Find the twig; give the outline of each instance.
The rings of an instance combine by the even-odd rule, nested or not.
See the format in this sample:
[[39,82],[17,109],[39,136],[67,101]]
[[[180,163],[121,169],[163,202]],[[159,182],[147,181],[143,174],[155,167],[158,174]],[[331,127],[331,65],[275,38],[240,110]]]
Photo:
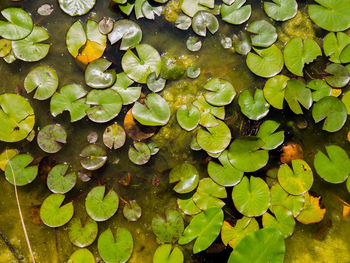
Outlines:
[[15,258],[20,262],[22,262],[24,258],[23,255],[19,255],[16,250],[4,234],[0,231],[0,235],[1,237],[4,241],[4,242]]

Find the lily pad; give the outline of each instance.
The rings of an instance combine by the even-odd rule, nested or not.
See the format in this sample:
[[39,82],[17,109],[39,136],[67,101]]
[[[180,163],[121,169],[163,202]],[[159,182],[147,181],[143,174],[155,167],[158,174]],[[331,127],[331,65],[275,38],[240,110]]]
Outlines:
[[44,224],[50,227],[59,227],[64,225],[69,222],[72,217],[74,213],[74,209],[72,201],[62,206],[62,204],[65,198],[65,195],[61,194],[51,194],[44,200],[40,208],[40,217]]
[[129,221],[134,222],[138,220],[141,217],[142,213],[141,207],[138,204],[135,200],[133,200],[129,202],[123,207],[123,214],[125,218]]
[[177,121],[178,123],[181,127],[182,128],[187,131],[191,131],[195,129],[198,125],[200,121],[201,115],[199,110],[196,106],[192,105],[189,108],[185,105],[183,105],[177,110],[176,115]]
[[134,147],[130,147],[128,153],[128,154],[130,161],[137,165],[141,165],[145,164],[150,160],[151,154],[150,149],[146,143],[140,142],[134,142]]
[[232,195],[232,199],[237,210],[244,215],[250,217],[254,217],[263,215],[268,209],[270,205],[270,193],[269,189],[267,185],[261,178],[252,176],[248,179],[245,175],[240,183],[233,188]]
[[171,242],[175,241],[180,237],[183,232],[184,228],[184,222],[179,212],[170,209],[165,211],[166,218],[162,218],[162,217],[158,215],[152,219],[152,227],[153,231],[157,238],[157,243]]
[[199,11],[193,16],[192,23],[192,28],[193,30],[197,35],[205,37],[207,33],[207,29],[211,34],[215,34],[219,28],[219,23],[216,17],[212,14],[206,11]]
[[[350,37],[346,40],[349,41],[349,42],[346,42],[347,44],[341,52],[340,55],[340,62],[343,63],[348,63],[350,62]],[[343,33],[341,32],[337,34]],[[339,63],[338,61],[337,63]]]
[[181,30],[185,30],[189,29],[192,23],[192,22],[191,18],[185,15],[179,15],[176,20],[175,22],[175,26],[179,29]]
[[297,14],[298,6],[296,0],[273,0],[274,3],[268,2],[264,2],[264,9],[267,15],[271,18],[277,21],[284,21],[288,20],[292,18]]
[[48,174],[47,179],[47,184],[48,188],[54,193],[57,193],[64,194],[68,192],[75,186],[77,177],[75,173],[74,172],[68,173],[67,173],[69,166],[69,165],[64,164],[60,164],[53,167]]
[[186,42],[186,46],[188,50],[195,52],[200,50],[202,46],[202,41],[197,37],[192,37],[194,36],[190,37],[189,37]]
[[347,119],[347,111],[346,107],[342,101],[332,96],[327,96],[318,101],[313,107],[312,112],[312,116],[316,123],[321,122],[319,121],[325,120],[322,129],[331,132],[335,132],[340,130],[344,125]]
[[286,208],[282,206],[274,206],[271,208],[274,215],[274,216],[268,213],[264,213],[262,220],[264,229],[265,228],[274,228],[276,229],[286,238],[292,235],[294,231],[295,223],[295,221],[292,212],[290,211]]
[[242,92],[239,97],[238,102],[241,110],[243,114],[252,120],[259,120],[266,116],[268,114],[269,110],[269,106],[270,106],[265,99],[263,94],[263,90],[259,89],[256,89],[255,92],[254,97],[253,97],[248,89]]
[[197,79],[195,78],[199,77],[200,73],[201,73],[201,69],[199,67],[197,68],[198,67],[189,66],[186,71],[187,78],[188,77],[192,79]]
[[4,57],[3,58],[7,56],[11,53],[12,49],[11,41],[3,38],[4,39],[0,39],[0,57]]
[[331,75],[325,77],[325,79],[330,86],[337,88],[341,88],[345,86],[349,83],[350,79],[350,74],[347,68],[340,64],[329,64],[325,70],[326,74],[327,73]]
[[121,50],[127,50],[134,47],[141,42],[142,38],[142,31],[139,25],[135,22],[131,20],[125,19],[120,19],[122,20],[117,20],[114,24],[114,26],[112,32],[108,34],[108,38],[112,45],[121,40],[120,49]]
[[120,263],[127,262],[131,255],[133,251],[134,244],[133,243],[133,238],[131,234],[126,228],[117,227],[115,235],[110,228],[101,233],[98,239],[98,243],[97,245],[99,254],[103,260],[107,263]]
[[318,101],[325,97],[330,96],[331,96],[332,90],[332,89],[324,80],[318,79],[313,79],[315,80],[311,80],[307,85],[307,87],[314,91],[312,93],[312,97],[313,101],[317,102]]
[[139,44],[135,46],[138,56],[135,55],[129,48],[122,58],[122,67],[126,74],[133,80],[140,83],[147,83],[147,78],[150,74],[154,72],[158,76],[161,70],[161,59],[159,54],[157,50],[151,46],[147,44]]
[[261,138],[265,143],[261,148],[265,150],[271,150],[275,149],[283,143],[284,139],[284,131],[280,131],[275,133],[274,132],[279,128],[280,124],[276,122],[271,120],[266,121],[260,125],[258,133],[257,132],[257,137]]
[[44,152],[51,153],[55,153],[61,150],[63,144],[67,143],[67,134],[64,128],[61,126],[57,124],[51,124],[46,126],[40,130],[37,137],[37,141],[39,146]]
[[134,86],[130,87],[134,82],[134,81],[129,78],[126,74],[127,73],[123,72],[116,75],[116,81],[112,87],[110,88],[115,91],[120,95],[122,99],[123,105],[128,105],[133,103],[138,100],[141,94],[141,87]]
[[264,95],[265,98],[270,105],[278,109],[283,109],[283,103],[285,94],[285,90],[287,86],[287,83],[290,78],[284,75],[277,75],[277,76],[270,78],[267,80],[263,89]]
[[87,249],[78,249],[71,255],[67,263],[94,263],[96,262],[93,254]]
[[231,164],[238,169],[245,172],[253,172],[258,170],[264,167],[267,163],[269,158],[268,151],[259,149],[265,145],[263,140],[258,137],[250,136],[245,137],[237,138],[231,144],[229,150],[228,158],[229,158]]
[[106,146],[111,149],[118,149],[122,147],[125,143],[126,139],[126,134],[122,126],[116,123],[114,123],[106,128],[103,134],[103,141]]
[[2,10],[1,15],[9,21],[0,21],[0,36],[6,39],[11,40],[19,40],[24,38],[28,36],[32,32],[33,28],[33,22],[31,16],[27,12],[22,9],[18,8],[11,7]]
[[165,244],[160,246],[159,246],[155,252],[154,256],[153,257],[153,263],[183,263],[184,261],[184,257],[183,253],[180,248],[179,249],[176,245],[173,250],[171,244]]
[[174,183],[178,183],[174,186],[173,190],[181,194],[188,193],[195,189],[197,187],[199,179],[199,174],[196,168],[192,165],[188,163],[183,163],[181,164],[176,166],[170,171],[169,178],[169,182],[170,184]]
[[350,160],[348,156],[347,152],[340,147],[336,145],[325,146],[327,155],[322,152],[323,151],[318,151],[314,159],[314,166],[318,175],[326,181],[332,183],[341,183],[345,181],[348,177],[350,173]]
[[107,154],[105,150],[105,149],[98,145],[92,144],[87,145],[89,146],[84,147],[80,154],[81,159],[80,164],[81,162],[82,167],[88,170],[96,170],[100,168],[106,163],[107,159]]
[[56,92],[52,97],[50,103],[50,108],[51,114],[55,117],[60,114],[64,111],[69,111],[72,122],[78,121],[86,116],[86,110],[90,107],[86,103],[85,97],[87,93],[85,89],[81,85],[75,84],[70,84],[62,87],[59,92]]
[[202,211],[197,207],[192,198],[193,197],[193,193],[187,193],[189,194],[184,194],[179,196],[177,199],[177,204],[180,209],[187,215],[193,215],[197,214]]
[[296,79],[291,79],[293,80],[288,80],[287,85],[285,92],[285,99],[287,102],[291,110],[296,114],[303,114],[302,107],[301,109],[300,103],[304,108],[308,109],[312,106],[312,102],[313,102],[311,90],[307,88],[305,84],[301,81]]
[[38,61],[46,57],[48,53],[50,48],[50,44],[40,43],[50,38],[47,32],[44,28],[38,26],[34,26],[33,31],[25,38],[21,40],[12,41],[12,49],[14,54],[16,58],[22,60],[26,62],[33,62]]
[[187,15],[191,17],[192,17],[198,12],[203,10],[207,10],[210,8],[214,8],[214,0],[182,0],[180,4],[181,10]]
[[19,154],[19,151],[15,149],[5,149],[4,151],[0,153],[0,169],[3,171],[5,171],[6,166],[9,161],[10,160],[14,157]]
[[305,203],[303,208],[301,212],[296,219],[300,222],[304,224],[309,224],[321,222],[324,217],[326,210],[326,209],[320,207],[320,197],[314,197],[308,193],[306,193],[305,196]]
[[18,186],[23,186],[28,184],[32,182],[36,177],[38,173],[38,165],[30,165],[34,159],[31,155],[27,154],[18,154],[8,161],[5,170],[5,176],[8,182],[9,182],[14,185],[15,184]]
[[201,210],[205,210],[211,207],[218,207],[222,208],[225,204],[221,199],[223,199],[227,197],[227,193],[226,192],[225,187],[221,186],[216,183],[210,178],[203,178],[199,183],[197,190],[193,196],[192,198],[197,207],[201,209]]
[[251,36],[251,39],[252,45],[260,47],[268,47],[274,43],[277,39],[277,35],[276,28],[271,24],[265,20],[257,20],[255,21],[254,21],[250,24],[249,25],[246,30],[254,35]]
[[193,253],[198,253],[206,249],[213,243],[220,233],[220,232],[224,217],[223,211],[218,207],[211,207],[204,211],[193,217],[190,223],[186,228],[183,234],[180,238],[178,242],[181,246],[188,243],[195,239],[196,240],[193,246]]
[[251,50],[251,40],[249,35],[245,32],[240,32],[237,36],[235,33],[232,37],[233,47],[235,51],[239,54],[243,55],[247,55]]
[[[150,20],[154,20],[156,16],[160,16],[161,15],[163,10],[163,6],[148,2],[149,1],[144,1],[144,2],[142,5],[142,13],[144,17]],[[157,0],[159,1],[161,0]]]
[[231,83],[223,79],[215,78],[213,78],[205,84],[204,89],[206,89],[208,92],[205,93],[204,96],[207,102],[215,106],[224,106],[230,104],[233,100],[236,94],[236,92],[234,88]]
[[85,200],[85,204],[86,210],[89,216],[94,220],[99,222],[101,221],[105,221],[112,217],[116,212],[118,208],[119,204],[119,198],[117,194],[114,190],[110,190],[106,195],[105,192],[105,186],[98,186],[91,189]]
[[282,69],[284,64],[283,57],[281,50],[274,44],[269,47],[264,49],[260,49],[254,48],[255,54],[251,52],[248,53],[246,61],[248,67],[253,73],[257,75],[265,78],[269,78],[274,76],[278,74]]
[[76,246],[81,248],[86,247],[92,244],[95,240],[97,236],[98,232],[98,226],[97,222],[90,218],[91,217],[86,216],[85,220],[81,220],[81,218],[75,217],[71,220],[68,226],[68,235],[71,242]]
[[347,114],[350,115],[350,92],[348,91],[346,92],[345,92],[341,100],[342,100],[342,101],[346,107],[347,111]]
[[331,32],[326,35],[326,36],[323,41],[323,47],[325,55],[329,57],[329,60],[335,63],[340,63],[340,56],[344,48],[349,44],[350,44],[350,37],[346,34],[343,32],[333,33],[335,32]]
[[66,42],[67,48],[69,52],[73,57],[77,57],[79,55],[79,51],[85,44],[87,40],[87,37],[82,24],[80,21],[76,21],[76,22],[72,24],[70,28],[68,30],[66,36]]
[[0,95],[0,140],[7,142],[16,142],[25,139],[32,130],[34,126],[35,122],[35,117],[33,109],[28,101],[23,97],[16,94],[12,94],[6,93]]
[[161,58],[161,77],[165,79],[175,80],[179,78],[184,74],[186,70],[186,66],[183,60],[183,59],[173,56],[175,55],[167,54],[163,54]]
[[158,92],[162,91],[165,87],[166,83],[166,80],[161,77],[157,78],[156,73],[152,73],[148,76],[147,81],[147,87],[153,92]]
[[116,75],[115,69],[107,70],[112,64],[113,63],[103,58],[90,62],[85,71],[85,81],[88,86],[93,88],[100,89],[106,88],[111,86],[115,81]]
[[60,8],[67,14],[71,16],[80,16],[85,14],[89,12],[94,6],[96,2],[96,0],[58,0]]
[[231,5],[223,4],[221,7],[221,16],[223,20],[231,24],[237,25],[241,24],[245,22],[250,18],[251,14],[251,5],[244,5],[246,1],[247,0],[235,0]]

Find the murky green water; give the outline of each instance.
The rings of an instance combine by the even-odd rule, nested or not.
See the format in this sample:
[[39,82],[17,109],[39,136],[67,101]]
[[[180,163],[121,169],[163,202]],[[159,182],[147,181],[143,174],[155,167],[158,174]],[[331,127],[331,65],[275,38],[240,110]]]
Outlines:
[[[154,139],[161,147],[161,151],[146,165],[139,167],[130,162],[127,155],[128,144],[119,150],[108,152],[109,161],[101,170],[94,172],[92,180],[85,183],[79,181],[76,187],[66,195],[68,200],[74,200],[75,216],[85,217],[84,201],[87,191],[101,182],[112,188],[125,200],[137,200],[143,210],[142,219],[131,223],[124,218],[120,209],[112,219],[99,224],[99,233],[108,227],[124,226],[133,233],[135,248],[130,262],[152,262],[153,253],[157,247],[155,237],[151,229],[151,220],[155,213],[163,213],[165,208],[176,208],[176,195],[168,186],[168,169],[185,160],[189,161],[198,167],[202,178],[208,176],[203,161],[206,157],[205,153],[193,151],[188,147],[193,134],[185,132],[175,122],[171,121],[168,125],[160,130]],[[186,50],[185,42],[189,33],[182,33],[170,23],[161,18],[156,22],[143,20],[139,21],[144,33],[143,42],[152,45],[161,52],[168,52],[178,56],[189,55],[196,65],[200,65],[202,73],[197,80],[182,79],[168,83],[167,87],[162,94],[169,103],[173,112],[180,105],[193,101],[209,77],[218,77],[225,78],[235,85],[236,90],[261,88],[264,84],[248,70],[242,57],[222,48],[220,44],[220,36],[233,33],[232,26],[222,25],[218,33],[205,39],[201,51],[194,54]],[[297,223],[294,235],[286,240],[287,250],[285,262],[350,262],[350,220],[342,218],[342,204],[334,194],[350,203],[350,198],[345,188],[345,184],[337,185],[327,184],[316,175],[312,190],[323,196],[323,202],[327,210],[325,219],[321,223],[308,226]],[[39,64],[52,66],[57,71],[61,86],[74,82],[84,84],[83,73],[66,50],[65,35],[68,28],[76,19],[62,13],[54,0],[45,1],[41,0],[34,1],[27,0],[20,2],[0,1],[0,7],[11,6],[20,6],[32,13],[33,19],[48,30],[52,47],[48,56],[40,62],[32,64],[15,61],[11,66],[0,60],[0,93],[19,91],[23,84],[23,80],[31,68]],[[52,229],[39,222],[34,211],[50,193],[43,180],[38,177],[32,184],[19,188],[19,196],[34,253],[38,262],[65,262],[76,248],[69,241],[66,227]],[[61,115],[54,119],[49,112],[49,101],[40,102],[23,92],[23,96],[27,97],[33,106],[36,114],[36,129],[52,123],[60,123],[68,131],[68,142],[59,153],[49,157],[61,163],[68,162],[76,170],[80,170],[79,155],[82,148],[88,144],[86,137],[93,130],[99,134],[98,144],[102,145],[102,133],[109,124],[95,124],[86,118],[70,125],[68,113]],[[338,133],[331,134],[322,131],[319,125],[314,125],[309,112],[304,115],[309,124],[305,130],[299,130],[295,125],[295,116],[289,112],[270,110],[269,118],[282,122],[282,127],[289,133],[288,140],[300,143],[303,147],[306,161],[311,164],[316,151],[325,144],[336,143],[350,152],[350,146],[345,137],[350,127],[349,123]],[[20,222],[14,195],[14,188],[0,175],[0,187],[2,194],[0,200],[0,230],[17,250],[17,254],[25,257],[24,262],[29,262],[27,248]],[[234,104],[227,109],[227,122],[231,129],[234,137],[239,136],[239,130],[243,117],[238,114],[237,99]],[[97,21],[106,16],[117,18],[122,16],[109,9],[109,0],[99,0],[92,18]],[[29,152],[35,157],[43,156],[34,139],[32,143],[25,141],[11,146],[23,152]],[[199,259],[203,262],[226,262],[225,256],[229,253],[223,253],[222,259],[208,255],[193,257],[186,253],[186,262],[194,262]],[[0,237],[0,262],[18,262]],[[121,72],[120,59],[122,54],[115,45],[107,50],[107,58],[115,62],[117,72]],[[36,11],[39,6],[46,2],[54,4],[54,14],[41,20]],[[117,182],[127,170],[132,174],[131,185],[124,187]],[[122,123],[123,118],[128,109],[124,108],[122,112],[115,121]],[[262,18],[264,14],[261,9],[253,14],[253,18]],[[331,222],[331,226],[320,233],[319,229],[327,222]],[[160,186],[154,186],[151,181],[155,178],[159,178]],[[278,161],[279,152],[274,152],[271,159]],[[91,249],[97,257],[96,241]],[[85,21],[89,16],[83,16],[80,20]],[[7,146],[0,143],[0,150]],[[256,7],[262,4],[254,2]],[[129,138],[128,145],[132,142]]]

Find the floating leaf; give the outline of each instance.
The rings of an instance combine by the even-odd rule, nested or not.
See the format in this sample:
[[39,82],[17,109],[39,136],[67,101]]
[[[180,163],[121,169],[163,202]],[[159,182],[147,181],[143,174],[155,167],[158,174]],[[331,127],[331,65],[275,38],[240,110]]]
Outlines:
[[9,55],[11,53],[12,49],[11,41],[6,39],[0,39],[0,57],[5,57]]
[[122,126],[116,123],[114,123],[106,128],[103,134],[103,141],[106,146],[111,149],[118,149],[122,147],[125,143],[126,139],[126,134]]
[[282,206],[274,206],[271,208],[274,215],[274,216],[268,213],[264,214],[262,219],[264,228],[274,228],[276,229],[286,238],[292,235],[294,231],[295,223],[295,221],[292,212],[290,211],[286,208]]
[[81,159],[80,164],[81,162],[82,167],[88,170],[96,170],[100,168],[106,163],[107,159],[107,154],[105,150],[100,146],[93,144],[89,144],[88,146],[84,147],[80,154]]
[[32,32],[33,28],[33,22],[31,16],[25,11],[19,8],[10,7],[2,10],[1,12],[2,16],[8,20],[8,22],[4,21],[0,21],[0,36],[6,39],[11,40],[19,40],[24,38],[28,36]]
[[87,249],[78,249],[71,255],[67,263],[94,263],[96,262],[93,254]]
[[311,92],[302,81],[295,79],[291,79],[293,80],[288,80],[286,89],[285,90],[285,99],[287,102],[291,110],[296,114],[303,114],[302,107],[301,109],[300,103],[304,108],[309,109],[312,105],[312,94]]
[[161,5],[151,4],[147,1],[144,1],[143,5],[142,3],[142,13],[146,19],[154,20],[156,15],[159,16],[162,14],[163,8]]
[[250,24],[249,25],[246,30],[251,33],[256,34],[251,36],[251,39],[252,45],[260,47],[268,47],[274,43],[277,39],[277,35],[276,28],[271,24],[265,20],[258,20],[254,21]]
[[[350,39],[348,36],[347,41],[349,42],[346,42],[347,44],[344,48],[340,54],[340,62],[336,62],[339,63],[349,63],[350,61]],[[343,33],[341,32],[337,34]],[[347,36],[346,33],[345,35]]]
[[64,111],[70,111],[71,122],[77,121],[85,117],[86,113],[85,111],[89,108],[89,105],[85,104],[86,99],[82,97],[84,97],[87,93],[81,85],[75,84],[70,84],[62,87],[59,92],[56,92],[52,97],[50,103],[50,108],[51,114],[55,117],[60,114]]
[[186,105],[183,105],[177,110],[176,115],[177,121],[180,126],[187,131],[191,131],[195,129],[198,125],[200,121],[201,115],[199,110],[196,106],[192,105],[188,109]]
[[162,91],[165,87],[166,83],[166,80],[161,77],[157,78],[156,73],[152,73],[148,76],[147,81],[147,86],[150,90],[154,92],[158,92]]
[[292,18],[297,14],[298,6],[296,1],[294,0],[273,0],[274,3],[268,2],[264,2],[264,9],[267,15],[271,18],[277,21],[284,21],[288,20]]
[[155,252],[154,256],[153,257],[153,263],[183,263],[184,259],[183,253],[180,248],[176,247],[172,250],[172,245],[170,244],[166,244],[159,246]]
[[19,151],[15,149],[5,149],[4,151],[0,153],[0,169],[3,171],[5,171],[6,166],[9,161],[10,160],[14,157],[19,154]]
[[197,214],[202,211],[197,207],[192,198],[193,197],[193,193],[190,193],[181,195],[177,198],[177,202],[178,206],[185,214],[189,215],[193,215]]
[[67,143],[66,138],[67,140],[67,134],[64,128],[61,126],[57,124],[51,124],[46,126],[40,130],[37,137],[37,141],[39,146],[44,152],[51,153],[55,153],[61,150],[63,144]]
[[169,178],[169,182],[170,184],[174,183],[178,183],[174,186],[173,190],[181,194],[188,193],[195,189],[197,187],[199,179],[199,174],[196,168],[192,165],[188,163],[183,163],[181,164],[176,166],[170,171]]
[[347,111],[347,114],[350,115],[350,92],[348,91],[346,92],[345,92],[342,98],[342,101],[346,107]]
[[89,64],[86,68],[85,73],[85,81],[87,85],[93,88],[100,89],[106,88],[111,86],[115,81],[116,75],[115,69],[107,70],[111,65],[113,63],[103,58],[94,61],[90,63]]
[[185,15],[179,15],[176,20],[175,22],[175,26],[179,29],[181,30],[185,30],[189,29],[192,23],[192,22],[191,18]]
[[141,207],[138,204],[135,200],[133,200],[129,202],[123,207],[123,214],[125,218],[129,221],[134,222],[138,220],[141,217],[142,213]]
[[196,240],[193,246],[193,253],[198,253],[206,249],[213,243],[220,233],[221,228],[224,217],[223,211],[218,207],[211,207],[204,211],[193,217],[190,223],[186,228],[183,234],[180,238],[178,242],[181,246],[188,243],[195,239]]
[[161,59],[159,54],[157,50],[151,46],[146,44],[140,44],[135,46],[138,56],[135,55],[129,48],[126,52],[122,58],[122,67],[126,74],[133,80],[140,83],[147,83],[147,78],[151,73],[155,72],[158,77],[161,70]]
[[130,161],[137,165],[141,165],[145,164],[150,160],[151,154],[150,149],[147,144],[146,144],[142,142],[134,142],[134,147],[130,147],[128,153],[128,154]]
[[64,164],[60,164],[53,167],[48,174],[47,179],[47,185],[50,190],[54,193],[57,193],[64,194],[68,192],[75,186],[77,178],[75,172],[67,173],[69,166],[69,165]]
[[179,212],[170,209],[165,211],[166,218],[165,219],[158,215],[152,219],[152,227],[153,231],[157,238],[157,243],[171,242],[175,241],[180,237],[183,232],[184,228],[184,222]]
[[263,215],[266,212],[270,205],[270,193],[269,189],[267,185],[261,178],[252,176],[248,180],[248,177],[244,176],[241,182],[233,188],[232,195],[232,199],[237,210],[244,215],[250,217],[254,217]]
[[269,158],[268,151],[264,150],[258,150],[265,145],[263,140],[258,137],[250,136],[246,136],[248,137],[243,137],[235,139],[230,145],[228,157],[232,165],[238,169],[245,172],[253,172],[260,169],[266,165]]
[[221,16],[223,20],[231,24],[237,25],[241,24],[245,22],[250,18],[251,14],[251,5],[247,5],[243,6],[246,1],[247,0],[236,0],[230,5],[223,4],[221,7]]
[[313,101],[317,102],[318,101],[325,97],[330,96],[332,91],[332,88],[329,86],[327,84],[324,80],[318,79],[313,79],[315,80],[311,80],[307,85],[307,87],[314,91],[312,94]]
[[108,38],[112,45],[121,40],[120,49],[121,50],[127,50],[134,47],[141,42],[142,36],[142,32],[140,26],[135,22],[131,20],[125,19],[120,19],[122,20],[117,20],[114,24],[114,26],[112,32],[108,34]]
[[204,10],[208,10],[208,8],[214,8],[214,0],[182,0],[180,4],[181,10],[187,15],[191,17],[192,17],[198,12]]
[[113,30],[114,26],[114,20],[112,18],[108,17],[103,17],[105,18],[101,19],[98,25],[98,28],[101,34],[107,35],[108,34]]
[[332,96],[327,96],[318,101],[313,107],[312,112],[312,116],[316,123],[321,122],[319,121],[325,120],[322,129],[331,132],[335,132],[340,130],[344,125],[347,119],[347,111],[346,107],[342,101]]
[[350,37],[346,34],[342,32],[339,32],[335,34],[334,32],[329,32],[326,36],[323,41],[323,47],[325,55],[329,57],[329,60],[335,63],[340,63],[340,55],[345,47],[349,44],[350,44]]
[[149,147],[151,155],[156,155],[159,151],[160,150],[158,146],[155,142],[151,142],[146,145]]
[[24,87],[28,94],[36,89],[34,96],[35,99],[41,100],[45,100],[51,97],[55,92],[58,86],[58,79],[57,75],[55,71],[49,67],[45,66],[38,66],[30,71],[26,77],[24,81]]
[[284,75],[278,75],[276,76],[268,79],[265,84],[263,91],[264,92],[264,96],[269,104],[274,107],[278,109],[283,109],[283,103],[285,94],[285,90],[287,86],[287,83],[290,78]]
[[324,217],[326,210],[326,209],[320,207],[320,197],[314,197],[308,193],[306,193],[305,196],[305,203],[303,208],[301,212],[296,219],[300,222],[304,224],[309,224],[321,222]]
[[80,16],[85,14],[89,12],[94,6],[96,2],[96,0],[58,0],[60,7],[65,13],[71,16]]
[[35,117],[33,109],[28,101],[23,97],[16,94],[12,94],[6,93],[0,95],[0,140],[7,142],[16,142],[25,139],[32,130],[34,126],[35,121]]
[[69,52],[73,57],[77,57],[79,54],[79,50],[86,44],[87,38],[86,34],[84,30],[83,26],[80,21],[75,21],[77,22],[73,23],[67,32],[66,37],[66,42],[67,48]]
[[345,86],[349,83],[350,79],[350,74],[347,68],[342,65],[338,64],[329,64],[325,70],[326,73],[330,74],[330,76],[326,76],[325,79],[330,86],[337,88],[341,88]]
[[116,212],[118,208],[119,204],[119,198],[117,194],[114,190],[110,190],[106,195],[105,192],[105,186],[97,186],[90,190],[90,191],[86,198],[85,203],[86,210],[89,216],[94,220],[99,222],[101,221],[105,221],[112,217]]
[[238,35],[234,34],[232,38],[233,46],[235,51],[239,54],[243,55],[247,55],[251,50],[251,40],[249,35],[245,32],[240,32]]
[[202,41],[197,37],[189,37],[186,42],[186,46],[188,50],[195,52],[200,50],[202,46]]
[[205,37],[208,29],[211,34],[214,34],[219,28],[219,23],[216,17],[212,14],[206,11],[199,11],[193,16],[192,23],[192,28],[193,30],[197,35]]
[[275,149],[283,143],[284,139],[284,133],[285,132],[281,131],[274,133],[278,128],[280,124],[276,122],[271,120],[266,121],[260,125],[259,130],[257,134],[257,137],[261,138],[265,143],[261,148],[265,150],[271,150]]
[[216,183],[210,178],[203,178],[199,183],[196,193],[194,194],[192,198],[197,207],[201,209],[201,210],[205,210],[211,207],[222,207],[226,204],[221,199],[228,197],[226,192],[225,187],[221,186]]
[[261,89],[256,89],[255,92],[254,97],[253,97],[248,89],[246,90],[245,90],[240,94],[238,102],[242,113],[252,120],[259,120],[266,116],[268,114],[270,105],[267,102],[264,97],[263,92]]
[[269,78],[274,76],[278,74],[282,69],[284,64],[283,60],[283,56],[281,50],[274,44],[268,48],[262,49],[254,49],[257,54],[250,52],[248,53],[246,61],[248,68],[255,74],[262,77]]
[[134,82],[126,75],[127,74],[123,72],[116,75],[117,80],[111,88],[112,90],[116,91],[120,95],[122,99],[123,105],[128,105],[133,103],[138,100],[141,94],[141,87],[130,87]]
[[231,83],[223,79],[215,78],[213,78],[205,84],[204,89],[206,89],[208,92],[205,93],[204,96],[207,102],[215,106],[224,106],[230,104],[233,100],[236,94],[236,92],[234,88]]
[[97,222],[92,219],[91,218],[86,216],[86,218],[82,221],[80,218],[76,217],[71,220],[68,226],[68,235],[70,240],[75,246],[83,248],[88,246],[92,244],[95,240],[97,236],[98,232],[98,226]]
[[200,75],[201,71],[201,70],[202,69],[198,68],[192,66],[189,66],[186,71],[187,78],[188,77],[192,79],[195,79]]
[[128,230],[124,228],[118,227],[116,230],[116,234],[113,234],[112,230],[109,228],[100,234],[98,241],[97,248],[98,246],[98,251],[102,259],[107,263],[118,263],[127,262],[131,255],[133,250],[134,245],[133,242],[133,238],[131,234]]
[[36,177],[38,173],[38,165],[30,165],[34,159],[31,155],[27,154],[18,154],[8,161],[5,170],[5,176],[8,182],[12,184],[16,184],[18,186],[23,186],[28,184],[32,182]]
[[65,198],[66,197],[62,194],[51,194],[44,200],[40,208],[40,217],[44,224],[50,227],[59,227],[64,225],[69,222],[73,215],[74,211],[73,203],[72,202],[66,203],[68,204],[62,205],[62,204]]

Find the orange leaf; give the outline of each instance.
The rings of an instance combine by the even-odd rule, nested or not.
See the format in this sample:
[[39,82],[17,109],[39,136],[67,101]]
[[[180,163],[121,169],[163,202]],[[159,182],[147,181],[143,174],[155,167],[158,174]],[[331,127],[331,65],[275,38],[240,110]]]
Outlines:
[[84,64],[87,64],[99,58],[103,55],[105,49],[105,45],[103,45],[93,41],[87,40],[86,44],[82,52],[76,58],[78,61]]
[[305,201],[304,208],[296,219],[300,222],[304,224],[318,223],[319,222],[323,220],[326,210],[325,208],[321,208],[320,205],[320,198],[322,197],[315,197],[306,192],[305,197]]

